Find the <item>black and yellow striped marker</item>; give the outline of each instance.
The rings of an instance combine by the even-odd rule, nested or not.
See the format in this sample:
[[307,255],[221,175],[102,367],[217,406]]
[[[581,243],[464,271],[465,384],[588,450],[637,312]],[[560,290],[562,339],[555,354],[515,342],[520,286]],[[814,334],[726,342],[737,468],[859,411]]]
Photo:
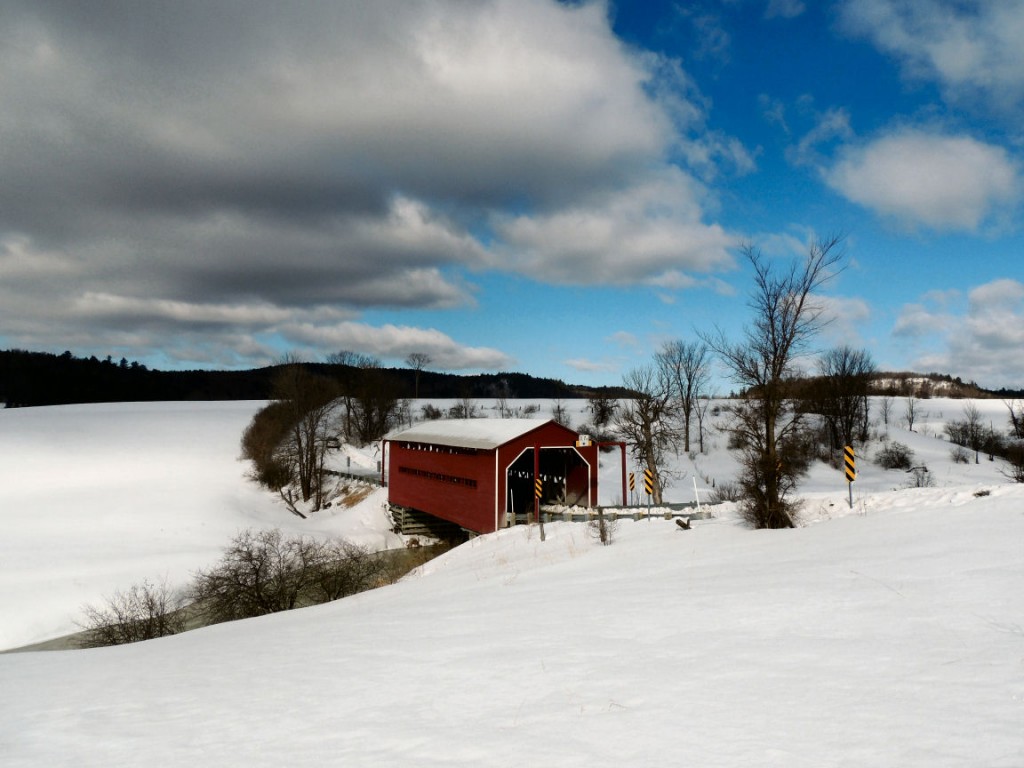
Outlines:
[[846,446],[844,450],[845,466],[845,475],[848,482],[853,482],[856,478],[855,454],[853,446]]

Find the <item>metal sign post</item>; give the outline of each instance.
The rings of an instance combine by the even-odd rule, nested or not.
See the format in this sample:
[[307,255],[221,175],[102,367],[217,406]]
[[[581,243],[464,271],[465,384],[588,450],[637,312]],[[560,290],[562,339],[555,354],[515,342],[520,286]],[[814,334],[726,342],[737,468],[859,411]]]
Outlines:
[[644,469],[644,488],[647,495],[647,518],[650,522],[651,500],[653,494],[654,482],[653,472],[649,469]]
[[540,510],[540,504],[543,493],[543,483],[541,478],[537,476],[534,483],[536,516],[540,532],[540,537],[542,542],[546,540],[543,517]]

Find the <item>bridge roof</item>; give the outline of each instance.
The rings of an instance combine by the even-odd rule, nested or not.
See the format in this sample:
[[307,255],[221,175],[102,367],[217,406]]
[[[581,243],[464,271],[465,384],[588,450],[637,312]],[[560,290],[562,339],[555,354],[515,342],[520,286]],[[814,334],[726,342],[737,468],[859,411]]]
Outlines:
[[406,429],[388,434],[387,440],[462,447],[489,450],[493,450],[554,421],[550,419],[510,419],[482,418],[480,419],[447,419],[425,422]]

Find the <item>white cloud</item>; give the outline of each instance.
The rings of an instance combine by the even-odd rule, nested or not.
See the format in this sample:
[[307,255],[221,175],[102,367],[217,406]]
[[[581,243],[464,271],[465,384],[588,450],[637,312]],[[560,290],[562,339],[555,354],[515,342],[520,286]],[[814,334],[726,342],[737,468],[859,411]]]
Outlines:
[[864,343],[860,330],[871,317],[871,306],[865,299],[858,297],[846,297],[818,295],[814,297],[815,303],[823,309],[822,319],[826,321],[825,333],[830,342],[836,346],[846,345],[852,347],[858,347]]
[[460,344],[439,330],[387,324],[379,327],[357,322],[343,322],[330,325],[321,325],[305,322],[284,324],[277,330],[290,342],[308,345],[326,352],[345,349],[388,359],[403,359],[413,352],[421,352],[430,356],[433,366],[445,370],[500,370],[512,367],[515,360],[499,350],[487,347],[472,347]]
[[824,173],[827,184],[850,200],[908,227],[922,226],[937,230],[958,230],[975,231],[987,220],[1005,210],[1018,200],[1020,185],[1018,166],[1004,149],[969,137],[937,134],[918,130],[904,129],[881,137],[863,145],[847,147],[840,152],[840,159]]
[[88,292],[72,302],[72,309],[81,317],[127,318],[132,325],[145,325],[151,322],[179,323],[186,326],[199,325],[229,325],[239,327],[263,327],[287,320],[290,315],[288,311],[268,304],[246,305],[221,305],[199,304],[180,301],[156,300],[117,296],[113,294]]
[[966,305],[960,293],[948,292],[924,297],[922,301],[904,307],[893,330],[893,335],[925,346],[926,351],[920,353],[912,364],[920,370],[937,370],[978,382],[990,388],[1020,388],[1024,382],[1024,357],[1020,354],[1024,346],[1024,283],[1011,279],[1000,279],[975,287],[966,293]]
[[778,125],[782,129],[784,133],[789,134],[790,130],[786,120],[786,110],[785,105],[780,99],[769,96],[768,94],[763,93],[758,95],[758,104],[765,120],[770,124]]
[[911,303],[903,306],[894,326],[892,332],[894,336],[911,338],[928,336],[940,333],[947,333],[958,321],[944,311],[936,311],[921,303]]
[[968,298],[972,312],[1002,311],[1020,306],[1024,297],[1024,284],[1012,279],[1000,279],[978,287],[970,291]]
[[701,188],[676,168],[632,187],[597,196],[579,205],[547,214],[498,217],[495,227],[506,247],[502,254],[504,267],[550,282],[578,284],[632,284],[643,283],[679,287],[691,281],[683,272],[706,273],[730,268],[734,262],[728,251],[735,241],[721,226],[702,222]]
[[640,340],[635,334],[625,331],[618,331],[605,339],[621,348],[630,349],[637,349],[640,345]]
[[769,0],[765,13],[766,18],[773,18],[777,17],[786,18],[794,18],[804,13],[806,9],[804,2],[801,0]]
[[979,95],[1000,108],[1013,109],[1020,105],[1024,92],[1024,4],[1011,0],[966,3],[959,0],[845,0],[841,10],[841,18],[845,28],[853,34],[868,38],[881,50],[894,56],[901,62],[907,77],[936,81],[941,85],[947,97],[954,100],[975,100]]
[[563,361],[564,365],[580,372],[589,373],[598,372],[602,373],[609,372],[616,372],[620,366],[616,364],[605,362],[597,362],[582,358],[568,359]]
[[787,149],[786,154],[788,160],[795,165],[815,165],[821,162],[822,153],[821,149],[822,145],[829,144],[838,140],[849,140],[854,136],[850,123],[850,116],[847,110],[841,108],[829,109],[817,117],[814,127],[804,135],[796,145]]

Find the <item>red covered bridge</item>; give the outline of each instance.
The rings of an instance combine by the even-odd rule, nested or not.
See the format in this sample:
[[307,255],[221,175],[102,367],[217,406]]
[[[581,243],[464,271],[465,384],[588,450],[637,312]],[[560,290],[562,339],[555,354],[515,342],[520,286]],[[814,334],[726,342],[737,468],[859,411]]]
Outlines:
[[598,498],[598,446],[553,420],[517,419],[452,419],[427,422],[390,435],[384,439],[385,463],[388,474],[389,503],[393,506],[419,511],[477,533],[490,533],[532,513],[535,508],[535,480],[540,479],[540,504],[596,506]]

